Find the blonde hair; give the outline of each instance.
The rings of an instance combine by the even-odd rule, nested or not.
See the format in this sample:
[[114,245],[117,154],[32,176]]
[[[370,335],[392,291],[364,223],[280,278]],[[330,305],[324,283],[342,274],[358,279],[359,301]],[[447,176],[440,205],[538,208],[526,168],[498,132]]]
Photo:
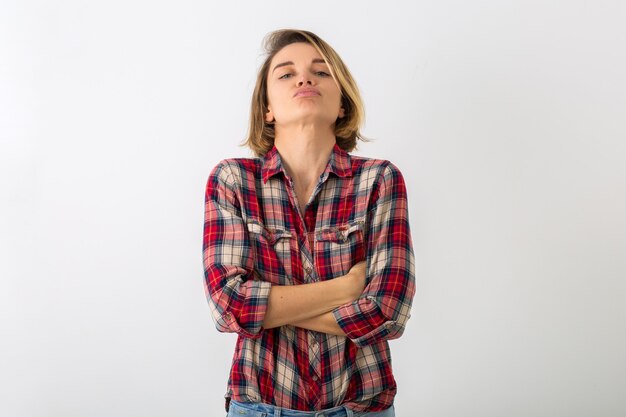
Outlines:
[[341,92],[341,104],[344,110],[344,117],[338,118],[335,124],[335,130],[336,142],[339,147],[348,152],[356,148],[357,140],[369,141],[361,135],[360,130],[364,120],[364,108],[358,88],[349,70],[337,53],[329,44],[313,33],[308,31],[292,29],[284,29],[269,33],[264,39],[264,48],[267,55],[265,60],[258,72],[255,88],[252,96],[249,125],[247,137],[241,146],[247,146],[258,156],[263,156],[274,146],[275,132],[273,123],[266,122],[265,115],[268,111],[267,94],[267,76],[272,59],[282,48],[293,43],[302,42],[312,45],[327,63],[333,78]]

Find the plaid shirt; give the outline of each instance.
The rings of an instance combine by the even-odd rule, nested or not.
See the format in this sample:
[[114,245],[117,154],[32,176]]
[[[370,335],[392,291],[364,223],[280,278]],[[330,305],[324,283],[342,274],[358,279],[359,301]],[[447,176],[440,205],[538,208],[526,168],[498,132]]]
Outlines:
[[[203,255],[205,274],[205,291],[216,328],[222,332],[236,332],[238,336],[226,396],[242,402],[261,402],[281,407],[307,411],[346,405],[356,411],[379,411],[391,406],[396,392],[396,384],[392,372],[388,340],[400,337],[405,328],[415,290],[415,265],[408,219],[407,197],[403,175],[390,161],[352,156],[335,144],[327,166],[321,175],[302,217],[291,179],[283,168],[280,156],[275,146],[262,158],[235,158],[223,160],[212,170],[206,186]],[[334,309],[332,313],[347,337],[313,331],[288,325],[270,329],[262,328],[271,285],[295,285],[332,279],[346,274],[353,265],[366,259],[366,286],[359,299]]]

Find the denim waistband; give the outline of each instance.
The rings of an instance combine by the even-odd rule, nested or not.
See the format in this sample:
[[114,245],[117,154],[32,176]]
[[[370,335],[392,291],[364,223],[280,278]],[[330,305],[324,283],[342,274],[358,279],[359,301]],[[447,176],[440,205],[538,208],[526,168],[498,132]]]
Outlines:
[[345,406],[341,406],[329,409],[314,411],[302,411],[282,408],[267,404],[261,403],[242,403],[237,401],[231,400],[229,410],[229,416],[242,417],[354,417],[358,414]]

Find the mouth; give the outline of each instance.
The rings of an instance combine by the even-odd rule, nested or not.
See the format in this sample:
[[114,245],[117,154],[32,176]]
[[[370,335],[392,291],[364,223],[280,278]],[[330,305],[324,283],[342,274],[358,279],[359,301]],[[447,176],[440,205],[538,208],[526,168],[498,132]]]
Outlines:
[[297,91],[294,95],[294,97],[305,97],[318,96],[320,95],[318,90],[317,89],[309,88],[305,88]]

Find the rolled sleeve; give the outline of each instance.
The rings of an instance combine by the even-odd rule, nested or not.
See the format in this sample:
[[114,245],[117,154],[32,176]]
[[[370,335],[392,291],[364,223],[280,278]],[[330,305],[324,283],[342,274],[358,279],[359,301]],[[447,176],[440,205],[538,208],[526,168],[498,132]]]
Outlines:
[[205,275],[204,287],[213,320],[219,332],[234,332],[246,337],[259,337],[262,330],[262,324],[267,308],[269,292],[271,287],[270,283],[254,279],[254,256],[250,246],[246,226],[241,215],[241,210],[231,169],[226,161],[221,161],[212,171],[207,182],[205,197],[205,211],[203,245],[203,260]]
[[367,217],[366,248],[366,286],[360,298],[351,303],[336,308],[333,312],[336,321],[350,339],[358,346],[366,346],[382,340],[396,339],[402,335],[410,315],[410,310],[415,291],[415,261],[409,224],[406,186],[401,172],[389,162],[381,171],[376,200]]

